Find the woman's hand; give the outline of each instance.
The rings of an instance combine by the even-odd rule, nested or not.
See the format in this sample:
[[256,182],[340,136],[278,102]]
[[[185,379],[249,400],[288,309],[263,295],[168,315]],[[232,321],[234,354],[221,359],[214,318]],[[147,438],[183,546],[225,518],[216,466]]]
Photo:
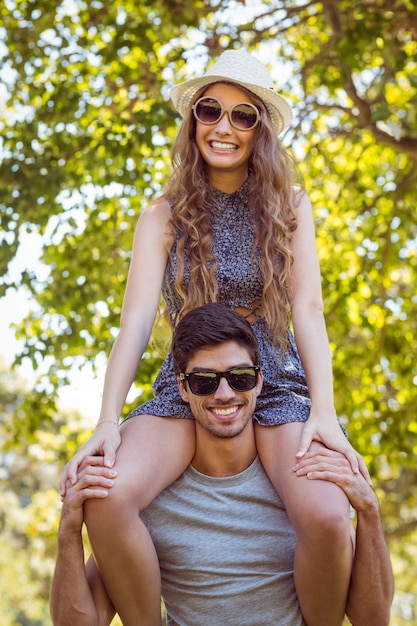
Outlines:
[[338,485],[346,494],[353,508],[357,511],[364,511],[368,508],[377,506],[377,499],[369,483],[365,478],[362,471],[354,475],[351,466],[345,456],[339,453],[324,447],[321,447],[315,450],[307,452],[297,464],[294,469],[299,476],[305,476],[312,480],[328,480]]
[[298,451],[296,457],[299,461],[308,451],[313,440],[320,442],[330,449],[339,452],[345,456],[349,463],[354,474],[361,473],[367,482],[371,485],[371,480],[366,466],[362,458],[352,446],[343,433],[337,420],[334,415],[329,418],[323,418],[311,414],[304,426]]
[[116,452],[121,442],[121,438],[118,425],[114,422],[107,421],[101,423],[100,426],[67,464],[64,469],[59,486],[61,498],[65,497],[67,480],[74,485],[78,479],[78,468],[87,456],[103,456],[103,463],[105,467],[112,468],[114,464],[116,456]]

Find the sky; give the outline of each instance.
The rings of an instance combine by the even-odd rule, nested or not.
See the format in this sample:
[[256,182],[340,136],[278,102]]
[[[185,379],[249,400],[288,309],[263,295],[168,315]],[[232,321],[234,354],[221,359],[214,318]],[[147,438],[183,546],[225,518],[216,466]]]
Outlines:
[[[86,368],[81,373],[74,369],[71,373],[71,385],[62,389],[59,395],[61,408],[78,409],[86,419],[93,424],[97,421],[100,407],[104,374],[104,368],[96,376]],[[5,297],[0,298],[0,359],[10,366],[15,355],[21,349],[23,344],[16,339],[15,332],[13,325],[20,322],[34,305],[25,289],[21,289],[17,291],[9,289]],[[11,265],[10,273],[12,277],[18,275],[26,268],[41,272],[43,268],[39,261],[40,251],[40,238],[35,234],[25,234],[22,239],[23,245],[20,246],[18,253]],[[19,376],[25,381],[29,389],[35,380],[35,374],[30,365],[26,364],[16,369]]]

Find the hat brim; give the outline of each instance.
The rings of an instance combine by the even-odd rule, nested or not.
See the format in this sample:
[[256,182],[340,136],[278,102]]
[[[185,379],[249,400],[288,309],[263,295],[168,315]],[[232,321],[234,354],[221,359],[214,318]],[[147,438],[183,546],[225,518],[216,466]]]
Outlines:
[[284,98],[271,89],[266,88],[258,85],[247,83],[220,75],[207,75],[197,78],[188,80],[175,86],[171,89],[170,96],[175,107],[182,117],[185,117],[192,104],[195,97],[201,89],[211,84],[221,82],[226,82],[236,84],[251,92],[260,98],[265,104],[272,119],[274,127],[278,134],[288,127],[292,119],[292,113],[288,104]]

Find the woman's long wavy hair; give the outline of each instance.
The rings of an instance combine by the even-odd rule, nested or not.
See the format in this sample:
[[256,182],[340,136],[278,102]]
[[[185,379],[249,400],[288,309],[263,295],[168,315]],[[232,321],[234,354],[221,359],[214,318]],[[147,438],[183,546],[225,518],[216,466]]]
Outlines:
[[[256,130],[257,135],[249,166],[249,205],[253,218],[255,236],[253,249],[249,252],[254,263],[255,252],[261,250],[260,268],[263,281],[262,309],[272,340],[284,350],[287,346],[287,330],[289,322],[289,288],[293,257],[290,247],[292,235],[297,226],[297,206],[302,188],[300,175],[293,159],[282,146],[263,101],[248,91],[248,97],[261,111],[261,119]],[[190,106],[189,114],[183,120],[172,149],[173,172],[163,193],[173,207],[170,226],[177,258],[177,272],[175,285],[184,302],[179,317],[190,310],[205,303],[217,301],[216,260],[213,256],[211,220],[212,190],[209,183],[206,164],[201,155],[196,143],[196,123]],[[190,277],[185,290],[184,280],[186,265],[189,269]],[[195,100],[204,93],[200,91]]]

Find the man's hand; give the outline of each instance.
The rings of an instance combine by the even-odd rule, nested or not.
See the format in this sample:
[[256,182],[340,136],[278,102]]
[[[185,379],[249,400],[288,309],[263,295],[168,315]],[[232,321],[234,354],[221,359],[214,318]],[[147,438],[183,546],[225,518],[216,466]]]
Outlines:
[[364,511],[372,507],[378,506],[377,498],[372,488],[369,483],[365,478],[362,471],[358,473],[354,473],[350,464],[346,457],[341,453],[327,448],[323,446],[316,450],[307,452],[297,463],[294,469],[298,475],[305,476],[309,479],[314,480],[326,480],[337,484],[345,493],[354,509],[359,512]]
[[111,423],[106,421],[80,448],[71,460],[68,462],[63,471],[59,485],[61,497],[64,497],[69,484],[75,485],[77,481],[82,467],[85,467],[84,461],[90,462],[93,456],[102,457],[101,465],[105,465],[109,468],[113,468],[116,456],[116,452],[121,442],[121,438],[119,429],[116,423]]
[[362,473],[354,473],[349,462],[342,453],[321,447],[313,452],[307,452],[294,468],[298,475],[314,480],[327,480],[335,483],[344,491],[352,506],[357,511],[357,520],[355,538],[355,553],[346,609],[350,622],[356,626],[388,626],[390,622],[390,609],[394,590],[393,575],[388,550],[385,542],[377,498],[371,486]]
[[82,532],[84,517],[83,505],[87,499],[107,497],[116,476],[116,471],[104,465],[104,456],[86,456],[79,465],[78,480],[73,484],[69,478],[67,481],[65,495],[61,497],[63,503],[58,534],[58,547],[55,571],[52,583],[50,601],[51,615],[54,626],[90,626],[109,625],[115,613],[114,608],[108,596],[93,558],[91,556],[86,568],[84,561],[84,550]]
[[312,442],[315,441],[327,448],[343,454],[349,462],[354,473],[360,472],[371,486],[371,481],[368,470],[362,458],[348,441],[334,416],[329,418],[318,417],[313,415],[313,408],[309,418],[304,425],[300,442],[299,450],[295,456],[299,462],[309,450]]
[[117,475],[116,471],[104,465],[104,456],[86,456],[80,464],[78,471],[78,481],[74,484],[67,478],[65,497],[62,498],[63,502],[60,525],[60,531],[67,533],[80,533],[82,528],[84,518],[83,505],[86,500],[92,498],[103,498],[107,497]]

